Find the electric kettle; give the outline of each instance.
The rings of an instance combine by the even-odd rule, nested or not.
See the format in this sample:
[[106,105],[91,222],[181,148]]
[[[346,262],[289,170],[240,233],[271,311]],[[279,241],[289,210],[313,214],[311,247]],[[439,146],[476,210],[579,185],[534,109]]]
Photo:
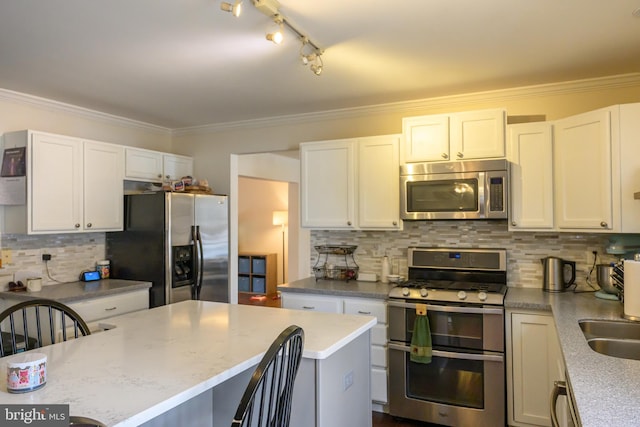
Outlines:
[[[550,256],[541,259],[543,266],[543,290],[549,292],[562,292],[575,282],[576,263],[572,261],[567,261],[560,258]],[[570,267],[571,272],[569,281],[565,280],[567,266]]]

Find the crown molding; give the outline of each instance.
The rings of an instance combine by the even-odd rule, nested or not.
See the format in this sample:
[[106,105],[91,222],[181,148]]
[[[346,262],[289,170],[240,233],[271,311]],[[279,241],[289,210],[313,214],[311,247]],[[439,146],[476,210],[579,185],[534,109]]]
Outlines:
[[431,108],[447,106],[452,107],[491,101],[495,102],[540,96],[558,95],[599,90],[603,90],[640,85],[640,72],[620,75],[537,85],[524,86],[512,88],[430,98],[341,109],[323,111],[319,112],[279,116],[206,125],[173,129],[172,136],[204,134],[243,128],[255,128],[298,124],[306,122],[357,117],[370,114],[397,113],[406,113]]
[[93,110],[49,99],[22,93],[0,88],[0,100],[34,106],[43,109],[56,112],[61,112],[110,124],[143,130],[171,134],[171,129],[151,124]]

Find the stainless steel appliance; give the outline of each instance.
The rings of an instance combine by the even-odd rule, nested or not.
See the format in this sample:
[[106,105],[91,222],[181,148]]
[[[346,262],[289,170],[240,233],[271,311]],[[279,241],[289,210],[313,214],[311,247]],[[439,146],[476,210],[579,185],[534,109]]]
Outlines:
[[189,299],[197,299],[224,302],[229,301],[228,280],[229,275],[228,256],[229,251],[228,228],[228,196],[167,192],[125,195],[125,218],[124,231],[106,233],[106,253],[111,262],[111,278],[151,281],[150,298],[150,308]]
[[[389,318],[389,411],[391,415],[451,426],[500,426],[506,423],[505,390],[504,298],[506,292],[506,251],[502,249],[454,249],[413,247],[408,250],[408,280],[390,290],[388,306]],[[432,360],[430,364],[417,363],[410,360],[410,346],[417,307],[426,305],[432,340]]]
[[401,218],[405,220],[472,219],[507,219],[508,169],[508,162],[502,159],[490,160],[423,163],[410,163],[401,166],[400,172]]
[[[567,261],[557,257],[548,256],[540,260],[543,265],[543,290],[549,292],[562,292],[564,291],[575,282],[576,274],[576,263],[572,261]],[[566,279],[567,266],[569,269],[569,279]]]

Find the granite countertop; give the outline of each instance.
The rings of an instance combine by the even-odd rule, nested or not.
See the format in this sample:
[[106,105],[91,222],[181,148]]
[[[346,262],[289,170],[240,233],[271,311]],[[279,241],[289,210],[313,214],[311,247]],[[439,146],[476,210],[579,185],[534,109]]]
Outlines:
[[[9,394],[6,389],[6,381],[0,381],[0,401],[4,404],[70,404],[70,413],[98,419],[109,426],[127,427],[139,425],[169,410],[257,364],[265,351],[280,332],[292,324],[302,327],[305,333],[303,357],[310,359],[325,359],[371,329],[376,323],[375,316],[347,315],[200,301],[184,301],[173,304],[113,317],[108,322],[116,327],[110,330],[34,350],[47,355],[47,385],[37,391],[21,394]],[[20,355],[5,357],[7,361]]]
[[358,297],[378,299],[386,299],[390,289],[395,285],[378,282],[372,282],[352,280],[348,281],[330,280],[321,279],[316,281],[315,277],[309,277],[278,286],[277,289],[282,292],[303,293],[308,293],[333,296]]
[[102,297],[116,294],[130,292],[143,289],[147,289],[151,287],[151,282],[114,279],[104,279],[104,280],[85,282],[80,281],[42,286],[41,291],[35,292],[24,291],[18,292],[0,291],[0,298],[7,298],[19,300],[26,300],[36,298],[41,298],[52,299],[66,304],[87,299]]
[[640,361],[613,357],[600,354],[590,348],[578,324],[579,319],[608,319],[622,321],[623,306],[620,302],[595,298],[594,293],[548,293],[538,289],[509,288],[505,301],[505,308],[513,310],[523,309],[552,311],[565,364],[567,376],[571,384],[579,418],[583,427],[598,427],[610,425],[618,427],[638,425],[640,418]]

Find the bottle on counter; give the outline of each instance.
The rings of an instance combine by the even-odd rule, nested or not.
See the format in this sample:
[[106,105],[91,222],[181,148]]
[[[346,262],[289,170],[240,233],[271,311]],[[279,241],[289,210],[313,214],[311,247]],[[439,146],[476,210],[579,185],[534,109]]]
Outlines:
[[389,259],[387,255],[385,255],[382,259],[381,279],[379,280],[383,283],[388,283],[388,276],[390,273],[390,263]]
[[110,261],[108,260],[103,260],[96,262],[96,269],[100,274],[100,278],[103,279],[108,279],[110,274]]

